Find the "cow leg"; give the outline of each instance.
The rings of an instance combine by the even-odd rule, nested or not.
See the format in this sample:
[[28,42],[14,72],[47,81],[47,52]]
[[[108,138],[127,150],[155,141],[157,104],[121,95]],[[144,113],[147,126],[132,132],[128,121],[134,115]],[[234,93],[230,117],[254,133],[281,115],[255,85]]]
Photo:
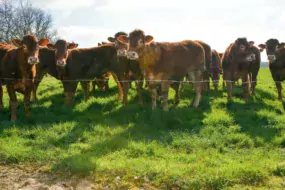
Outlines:
[[16,113],[18,105],[17,97],[16,95],[15,88],[14,90],[13,84],[9,84],[8,86],[7,84],[7,90],[10,100],[11,116],[11,121],[15,121],[17,118]]
[[170,84],[168,81],[165,81],[161,83],[161,96],[163,107],[163,111],[167,111],[169,110],[168,105],[168,96]]
[[30,111],[29,106],[30,102],[31,94],[33,90],[34,86],[33,82],[29,80],[27,83],[24,93],[24,105],[26,116],[30,116]]
[[90,90],[90,81],[81,81],[80,83],[84,93],[84,98],[86,102],[89,98]]
[[210,88],[209,77],[209,73],[210,72],[207,71],[203,72],[203,90],[207,92]]
[[282,96],[282,85],[280,81],[275,81],[276,86],[278,93],[278,100],[281,101],[282,101],[283,97]]
[[251,81],[252,95],[255,95],[255,90],[257,83],[257,74],[253,73],[251,73]]
[[37,102],[38,101],[37,96],[37,91],[38,87],[41,82],[43,78],[46,73],[44,71],[39,77],[35,78],[35,80],[33,84],[32,96],[32,100],[33,102]]
[[68,105],[74,105],[74,99],[76,90],[78,83],[79,82],[66,82],[68,83],[63,83],[65,95],[65,104]]
[[140,80],[136,82],[137,96],[138,94],[139,103],[142,107],[143,105],[142,90],[143,82],[144,81]]
[[223,79],[223,84],[225,81],[227,89],[228,101],[231,101],[232,99],[232,90],[234,82],[234,80],[232,80],[233,73],[232,73],[228,71],[226,72],[224,72]]
[[196,94],[193,106],[196,108],[199,106],[200,101],[201,97],[202,85],[203,85],[201,81],[202,79],[202,73],[199,69],[199,71],[193,72],[193,71],[188,73],[189,80],[192,81],[193,81],[193,85],[195,90],[195,94]]
[[[130,85],[129,87],[129,82],[124,82],[126,81],[122,82],[123,90],[123,106],[126,106],[128,103],[128,93],[129,89]],[[123,80],[125,80],[124,78]]]
[[94,81],[96,80],[92,81],[92,93],[95,94],[96,86],[96,82]]
[[245,73],[242,73],[242,86],[244,93],[244,98],[245,102],[248,102],[248,97],[250,92],[249,87],[249,77],[247,72],[243,72]]
[[0,85],[0,109],[4,109],[3,100],[3,88],[1,84]]
[[106,91],[109,91],[109,78],[105,83],[105,87]]
[[178,104],[179,104],[180,100],[180,89],[179,91],[180,83],[178,82],[174,83],[171,85],[171,86],[175,92],[175,103]]
[[157,105],[156,103],[157,97],[157,92],[156,83],[154,82],[149,82],[148,87],[149,91],[151,95],[152,103],[152,108],[153,110],[156,109]]
[[121,83],[119,81],[118,76],[114,73],[112,73],[112,75],[114,79],[117,84],[118,88],[118,100],[122,100],[123,98],[123,91]]

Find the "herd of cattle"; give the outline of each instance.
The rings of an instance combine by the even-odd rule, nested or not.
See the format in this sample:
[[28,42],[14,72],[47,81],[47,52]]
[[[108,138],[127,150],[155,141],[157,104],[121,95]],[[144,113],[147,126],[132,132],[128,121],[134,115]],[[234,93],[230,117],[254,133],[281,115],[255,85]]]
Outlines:
[[40,82],[47,73],[62,82],[65,95],[65,103],[73,106],[76,89],[79,81],[83,89],[85,100],[89,97],[91,82],[94,93],[96,84],[103,92],[108,90],[108,79],[112,74],[118,86],[118,99],[123,99],[123,106],[127,105],[128,93],[131,82],[135,82],[140,106],[143,105],[142,92],[144,80],[152,101],[152,109],[156,108],[157,99],[161,99],[164,111],[168,111],[168,93],[171,86],[175,91],[175,100],[178,104],[180,97],[180,90],[185,77],[194,88],[195,92],[194,107],[198,107],[201,97],[201,92],[210,90],[210,77],[217,91],[221,74],[223,77],[223,85],[227,85],[228,100],[232,98],[232,88],[236,81],[241,78],[246,103],[250,94],[254,94],[261,60],[260,55],[262,51],[266,49],[270,70],[278,91],[278,99],[282,101],[281,83],[285,78],[285,44],[280,42],[276,39],[269,39],[266,43],[255,46],[253,41],[248,42],[246,38],[239,38],[229,45],[225,52],[219,53],[204,42],[196,40],[186,40],[178,42],[153,42],[153,36],[147,35],[141,30],[134,30],[128,34],[124,32],[117,32],[114,37],[108,37],[108,43],[103,42],[96,47],[88,48],[77,48],[79,44],[59,40],[54,44],[50,43],[49,39],[44,38],[39,40],[33,35],[26,35],[21,39],[13,39],[12,44],[0,43],[0,109],[3,108],[3,88],[5,84],[10,100],[11,120],[16,120],[16,111],[18,104],[16,92],[24,94],[24,105],[26,116],[30,116],[29,105],[32,96],[33,101],[37,100],[36,92]]

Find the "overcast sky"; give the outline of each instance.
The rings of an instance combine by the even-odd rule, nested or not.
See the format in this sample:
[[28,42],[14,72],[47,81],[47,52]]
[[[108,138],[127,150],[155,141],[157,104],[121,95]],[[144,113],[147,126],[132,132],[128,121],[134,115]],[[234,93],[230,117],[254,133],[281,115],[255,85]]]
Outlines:
[[[250,40],[255,41],[256,45],[263,43],[270,38],[276,38],[280,41],[285,41],[285,0],[241,0],[237,1],[223,0],[122,0],[31,0],[33,4],[42,8],[52,14],[54,21],[54,26],[58,31],[60,37],[69,41],[73,41],[79,44],[79,47],[89,47],[96,46],[98,42],[107,41],[107,36],[112,36],[119,31],[124,31],[128,33],[136,28],[144,30],[146,34],[154,35],[154,41],[176,41],[188,39],[195,40],[202,40],[209,44],[214,49],[223,52],[230,43],[239,37],[246,37]],[[262,53],[262,60],[266,61],[265,53]]]

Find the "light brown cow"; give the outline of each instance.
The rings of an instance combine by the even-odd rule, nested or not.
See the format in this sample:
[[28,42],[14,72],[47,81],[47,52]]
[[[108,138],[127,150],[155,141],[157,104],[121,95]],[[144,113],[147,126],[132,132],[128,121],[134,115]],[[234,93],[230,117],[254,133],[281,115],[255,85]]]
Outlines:
[[146,78],[150,80],[149,85],[149,89],[152,99],[152,109],[157,108],[156,104],[157,92],[156,85],[159,84],[161,85],[163,108],[164,111],[168,111],[168,94],[172,76],[179,76],[181,79],[188,74],[189,80],[194,82],[194,86],[196,94],[194,103],[194,107],[198,107],[201,98],[202,78],[202,72],[205,71],[205,56],[203,47],[198,43],[194,41],[188,40],[174,43],[166,42],[161,43],[153,42],[153,37],[149,35],[145,35],[142,30],[134,30],[128,35],[130,36],[122,35],[117,39],[123,43],[128,44],[128,58],[132,60],[138,60],[141,69],[145,71],[147,76]]

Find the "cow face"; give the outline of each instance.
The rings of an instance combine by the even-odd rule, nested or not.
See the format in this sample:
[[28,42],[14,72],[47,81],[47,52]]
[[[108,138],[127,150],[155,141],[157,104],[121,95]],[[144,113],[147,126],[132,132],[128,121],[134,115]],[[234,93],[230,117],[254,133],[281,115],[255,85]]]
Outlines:
[[236,49],[238,53],[245,55],[245,61],[250,62],[255,60],[255,55],[253,51],[251,51],[250,45],[247,40],[246,38],[239,38],[235,41],[234,46]]
[[246,38],[238,38],[235,42],[235,46],[238,52],[241,53],[245,53],[247,52],[249,48],[249,44]]
[[270,39],[264,44],[259,44],[258,47],[259,47],[261,52],[263,52],[265,48],[266,49],[267,57],[270,63],[271,62],[272,62],[276,60],[276,55],[275,55],[277,50],[281,47],[285,45],[285,43],[278,43],[280,42],[276,39]]
[[49,42],[49,40],[45,38],[42,39],[38,41],[38,40],[35,36],[31,35],[25,35],[22,40],[16,39],[12,39],[12,43],[18,47],[22,48],[23,51],[27,58],[27,63],[31,65],[35,65],[35,64],[39,63],[39,56],[38,58],[39,52],[39,46],[46,46]]
[[136,60],[141,56],[146,45],[150,43],[153,39],[153,37],[149,35],[147,35],[145,36],[143,31],[141,30],[135,30],[129,34],[129,37],[125,35],[122,35],[118,37],[118,41],[119,41],[125,44],[128,44],[127,54],[127,58],[131,60]]
[[109,81],[109,79],[111,75],[110,73],[105,73],[107,74],[103,74],[100,78],[99,76],[99,79],[95,79],[95,82],[98,87],[100,90],[101,91],[105,92],[106,91],[109,89],[108,83]]
[[117,38],[122,35],[126,35],[126,36],[128,35],[124,32],[118,32],[117,34],[116,32],[114,39],[113,37],[109,37],[108,40],[110,42],[114,43],[115,45],[115,47],[117,51],[117,56],[120,57],[127,57],[127,44],[125,44],[119,41]]
[[254,46],[254,41],[249,41],[249,46],[252,47]]
[[54,44],[56,45],[51,44],[51,43],[47,45],[49,47],[47,48],[54,49],[55,51],[56,65],[63,68],[66,64],[66,61],[69,55],[69,51],[67,50],[73,49],[78,47],[78,44],[74,43],[70,43],[65,41],[66,40],[59,40]]

